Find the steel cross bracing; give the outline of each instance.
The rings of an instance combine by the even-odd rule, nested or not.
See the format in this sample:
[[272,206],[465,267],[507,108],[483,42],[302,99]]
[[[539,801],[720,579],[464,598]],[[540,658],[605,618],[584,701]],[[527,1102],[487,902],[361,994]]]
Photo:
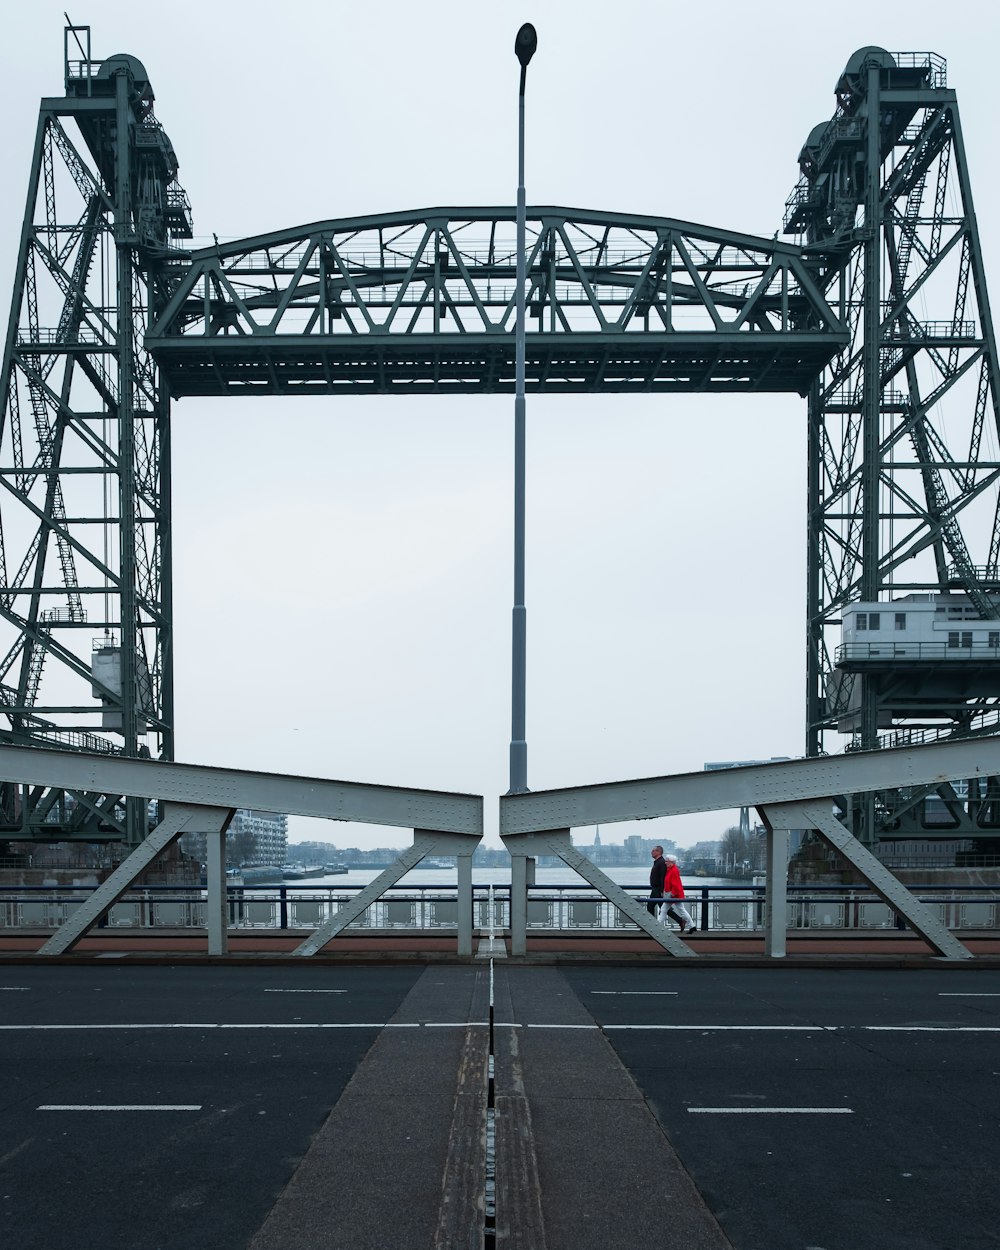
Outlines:
[[[887,603],[909,594],[952,594],[959,610],[980,619],[1000,616],[998,564],[1000,553],[1000,407],[997,390],[997,354],[956,96],[946,85],[945,62],[935,54],[892,54],[876,47],[856,52],[838,83],[836,114],[812,131],[800,155],[801,179],[788,202],[784,229],[802,240],[817,282],[850,332],[850,343],[826,365],[809,395],[807,752],[817,753],[831,731],[853,732],[852,745],[869,749],[879,745],[879,730],[891,728],[890,745],[941,735],[998,731],[1000,666],[996,655],[981,665],[971,686],[944,688],[876,662],[849,662],[837,650],[841,612],[852,601]],[[856,814],[856,825],[869,841],[880,831],[917,829],[920,804],[912,794],[900,794]],[[981,831],[986,805],[981,790],[973,786],[964,812],[949,787],[941,799],[970,832]]]
[[[145,340],[176,396],[200,395],[513,391],[516,251],[515,210],[448,208],[326,222],[197,251],[176,269],[176,290]],[[846,335],[806,269],[798,246],[667,219],[550,208],[528,209],[526,240],[527,306],[526,386],[545,391],[806,391],[818,372],[846,342]]]
[[[186,197],[175,181],[177,162],[168,138],[152,113],[152,92],[140,62],[123,55],[99,63],[89,57],[89,30],[67,28],[64,96],[41,101],[0,386],[0,741],[123,754],[173,756],[169,531],[169,401],[143,342],[148,319],[164,301],[164,264],[176,239],[191,236]],[[138,842],[148,831],[147,803],[134,796],[7,785],[0,792],[0,830],[24,837],[110,837]]]

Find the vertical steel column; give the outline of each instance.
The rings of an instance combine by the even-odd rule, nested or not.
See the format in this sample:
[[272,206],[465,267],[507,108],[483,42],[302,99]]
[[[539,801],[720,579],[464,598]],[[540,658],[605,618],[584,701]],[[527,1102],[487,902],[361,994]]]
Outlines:
[[456,855],[457,877],[457,899],[458,917],[457,952],[460,957],[472,957],[473,911],[472,866],[472,854]]
[[161,615],[159,630],[159,689],[158,710],[162,719],[160,759],[173,761],[175,753],[175,707],[173,627],[172,488],[172,452],[169,383],[161,372],[158,376],[159,387],[155,417],[156,429],[155,435],[159,449],[159,476],[156,520],[155,524],[159,557],[159,595]]
[[228,953],[228,926],[226,876],[226,827],[206,832],[206,875],[207,879],[206,920],[209,955],[222,955]]
[[[863,306],[862,485],[862,561],[860,593],[863,602],[876,602],[879,594],[880,525],[881,305],[882,206],[881,189],[880,106],[880,65],[874,60],[868,65],[865,107],[867,113],[863,260],[864,268]],[[878,698],[876,681],[861,674],[861,744],[863,749],[877,748],[878,716]],[[865,840],[872,840],[873,796],[867,796],[863,826]]]
[[510,906],[511,938],[510,954],[515,957],[524,956],[526,952],[527,900],[527,856],[514,854],[511,858],[511,883]]
[[[129,98],[129,73],[123,68],[116,72],[116,134],[115,221],[118,359],[118,480],[120,583],[120,627],[121,729],[125,757],[138,756],[138,692],[136,650],[138,643],[138,611],[136,585],[136,531],[137,509],[135,470],[135,344],[133,339],[135,239],[132,222],[131,195],[131,147],[132,119]],[[144,800],[128,796],[126,800],[126,835],[129,845],[140,843],[148,828]]]
[[822,662],[823,626],[821,615],[822,570],[821,555],[823,511],[820,493],[822,450],[821,433],[823,416],[820,395],[820,384],[817,380],[810,388],[807,403],[807,535],[806,678],[806,730],[805,753],[808,758],[819,755],[822,744],[822,726],[828,709],[824,707],[823,666]]
[[767,856],[765,898],[765,947],[767,955],[773,958],[783,958],[786,954],[786,937],[788,924],[787,909],[787,876],[789,845],[789,830],[785,827],[779,809],[769,809],[764,812],[767,821],[766,842],[766,852]]

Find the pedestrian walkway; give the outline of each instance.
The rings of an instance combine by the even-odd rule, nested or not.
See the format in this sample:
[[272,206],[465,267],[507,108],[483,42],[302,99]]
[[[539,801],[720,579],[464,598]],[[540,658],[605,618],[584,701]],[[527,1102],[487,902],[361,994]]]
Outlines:
[[[684,963],[694,965],[713,960],[765,962],[768,966],[812,960],[882,961],[942,961],[928,945],[915,934],[899,931],[790,931],[784,961],[767,957],[763,933],[719,931],[697,934],[688,943],[700,958]],[[68,955],[43,958],[72,962],[95,958],[166,959],[173,957],[213,959],[227,964],[241,960],[287,959],[308,935],[308,931],[230,931],[228,955],[208,957],[206,935],[188,930],[126,931],[92,930]],[[537,932],[529,933],[526,955],[520,960],[510,959],[509,942],[502,937],[476,938],[474,958],[494,958],[527,963],[622,960],[678,962],[644,934]],[[413,959],[431,962],[459,962],[454,935],[367,931],[332,939],[315,958],[368,961]],[[0,964],[21,957],[33,958],[48,934],[19,931],[0,933]],[[978,962],[1000,960],[1000,933],[959,932],[959,936]]]
[[[537,969],[529,978],[483,967],[425,970],[392,1020],[393,1025],[466,1020],[466,1028],[384,1029],[359,1067],[248,1250],[384,1250],[388,1246],[480,1249],[491,1234],[497,1246],[523,1250],[607,1250],[611,1247],[664,1245],[664,1210],[670,1210],[670,1243],[692,1250],[728,1250],[730,1245],[641,1094],[590,1015],[556,969]],[[487,1135],[489,1103],[496,1117]],[[494,1078],[490,1089],[491,1038]]]

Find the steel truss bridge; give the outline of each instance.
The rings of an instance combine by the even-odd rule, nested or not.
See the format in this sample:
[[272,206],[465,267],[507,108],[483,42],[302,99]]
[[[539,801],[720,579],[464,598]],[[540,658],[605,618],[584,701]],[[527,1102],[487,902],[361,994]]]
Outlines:
[[[134,56],[92,57],[89,27],[66,27],[64,95],[41,100],[2,371],[0,457],[0,743],[171,761],[174,757],[170,443],[171,401],[188,395],[484,393],[514,391],[516,236],[513,208],[444,208],[323,222],[193,251],[191,209],[145,68]],[[958,110],[941,57],[865,48],[854,54],[837,83],[835,115],[809,132],[779,241],[673,220],[557,208],[529,208],[527,239],[527,389],[539,392],[794,392],[804,397],[808,434],[807,755],[819,755],[834,732],[850,732],[850,746],[875,749],[886,726],[908,741],[1000,729],[1000,662],[980,665],[973,688],[946,690],[916,683],[902,703],[889,697],[885,671],[837,668],[840,612],[850,603],[950,592],[981,620],[1000,615],[1000,416],[995,343]],[[7,783],[0,790],[0,838],[142,842],[151,821],[146,800],[120,791]],[[963,836],[998,828],[1000,785],[984,777],[960,796],[952,785],[911,787],[860,800],[850,820],[863,839],[917,829],[924,796],[937,791]]]

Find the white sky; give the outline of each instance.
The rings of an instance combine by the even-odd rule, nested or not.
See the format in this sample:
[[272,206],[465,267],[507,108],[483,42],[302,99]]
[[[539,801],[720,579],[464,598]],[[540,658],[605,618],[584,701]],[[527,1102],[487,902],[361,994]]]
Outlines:
[[[516,187],[517,27],[531,19],[540,37],[527,88],[527,202],[668,216],[771,237],[797,175],[796,156],[812,126],[833,114],[835,82],[852,51],[866,44],[943,54],[959,100],[989,279],[1000,274],[994,123],[1000,5],[843,0],[835,6],[570,0],[472,2],[175,0],[168,6],[72,0],[71,19],[91,25],[95,57],[130,51],[146,64],[157,97],[156,113],[175,145],[200,244],[340,216],[431,207],[511,205]],[[485,794],[488,841],[497,843],[497,796],[507,789],[510,676],[512,397],[337,398],[180,401],[174,410],[177,756],[182,761]],[[805,402],[793,396],[528,396],[528,783],[533,790],[700,769],[705,761],[802,754],[804,737]],[[5,7],[0,78],[6,194],[0,203],[0,298],[10,292],[39,97],[62,94],[63,2]],[[721,834],[733,813],[601,828],[604,842],[635,831],[687,843]],[[292,819],[291,836],[364,846],[403,843],[405,833]]]

